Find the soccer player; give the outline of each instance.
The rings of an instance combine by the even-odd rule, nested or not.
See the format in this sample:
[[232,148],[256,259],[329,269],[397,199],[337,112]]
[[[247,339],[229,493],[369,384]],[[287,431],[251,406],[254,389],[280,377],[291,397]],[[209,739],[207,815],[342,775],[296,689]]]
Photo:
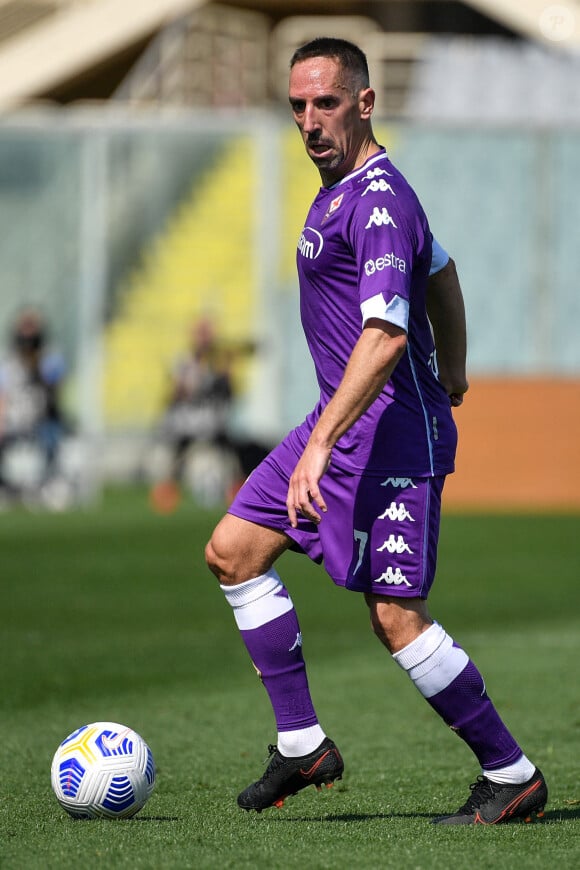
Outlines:
[[454,264],[433,241],[428,221],[414,192],[375,139],[371,122],[375,95],[370,86],[366,58],[357,46],[339,39],[319,38],[297,49],[291,60],[289,95],[291,110],[308,154],[320,172],[322,184],[307,217],[297,250],[302,322],[320,388],[319,402],[303,423],[289,433],[251,475],[214,531],[206,550],[207,563],[220,582],[244,642],[269,695],[277,725],[277,742],[263,776],[239,794],[238,805],[261,812],[310,784],[330,784],[343,775],[343,761],[336,744],[324,733],[311,699],[302,651],[302,636],[292,600],[273,563],[289,547],[321,563],[336,585],[364,594],[374,632],[435,711],[470,746],[482,769],[466,803],[456,812],[433,819],[442,824],[492,824],[543,813],[548,793],[543,775],[526,756],[501,719],[486,692],[484,680],[466,652],[430,617],[426,601],[434,579],[442,492],[445,476],[453,471],[457,435],[450,407],[460,405],[466,391],[464,306]]

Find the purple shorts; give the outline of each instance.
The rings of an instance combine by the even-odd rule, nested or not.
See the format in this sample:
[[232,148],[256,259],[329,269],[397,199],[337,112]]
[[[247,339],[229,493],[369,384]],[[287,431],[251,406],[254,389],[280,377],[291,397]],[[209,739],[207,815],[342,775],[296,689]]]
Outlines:
[[445,477],[409,478],[390,476],[366,476],[339,469],[332,463],[319,485],[328,509],[318,526],[300,516],[296,530],[290,526],[286,506],[288,481],[301,455],[301,446],[295,431],[287,436],[251,474],[228,509],[230,513],[248,521],[283,532],[295,542],[292,549],[304,552],[315,562],[322,563],[334,583],[355,591],[393,596],[426,598],[435,576],[442,490]]

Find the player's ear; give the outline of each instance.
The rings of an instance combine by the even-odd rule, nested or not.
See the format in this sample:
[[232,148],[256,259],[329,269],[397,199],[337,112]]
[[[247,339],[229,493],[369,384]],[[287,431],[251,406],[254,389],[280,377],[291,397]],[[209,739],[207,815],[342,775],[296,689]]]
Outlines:
[[375,104],[375,91],[371,88],[365,88],[359,93],[358,102],[361,120],[366,121],[370,120]]
[[362,120],[369,120],[373,111],[375,103],[375,92],[371,87],[360,90],[359,97],[359,108]]

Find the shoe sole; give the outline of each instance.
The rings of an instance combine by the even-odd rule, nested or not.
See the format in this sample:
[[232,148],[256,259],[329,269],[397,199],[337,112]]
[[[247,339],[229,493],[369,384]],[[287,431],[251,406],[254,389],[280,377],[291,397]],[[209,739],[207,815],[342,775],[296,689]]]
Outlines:
[[501,817],[491,821],[487,821],[483,819],[477,814],[474,816],[465,816],[462,818],[455,818],[452,816],[445,816],[432,819],[433,824],[453,826],[462,825],[482,825],[489,826],[501,824],[509,824],[522,823],[529,824],[536,821],[541,822],[545,815],[544,811],[544,807],[539,807],[524,815],[514,815],[507,817]]
[[[316,791],[321,793],[323,784],[327,790],[328,789],[332,788],[335,781],[342,779],[342,775],[338,775],[333,777],[326,776],[318,781],[306,782],[294,791],[292,791],[274,801],[269,807],[282,808],[287,798],[296,795],[300,791],[314,784]],[[256,811],[261,812],[261,809],[255,808],[247,808],[250,809],[256,809]]]

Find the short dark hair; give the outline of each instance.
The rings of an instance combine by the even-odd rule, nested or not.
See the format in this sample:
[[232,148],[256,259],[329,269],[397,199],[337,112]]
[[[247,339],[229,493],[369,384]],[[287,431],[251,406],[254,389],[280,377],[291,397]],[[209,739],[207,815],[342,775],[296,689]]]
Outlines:
[[355,44],[343,39],[331,37],[318,37],[296,49],[290,60],[290,70],[297,63],[314,57],[326,57],[336,59],[344,70],[349,73],[356,91],[369,87],[369,73],[367,59],[363,51]]

